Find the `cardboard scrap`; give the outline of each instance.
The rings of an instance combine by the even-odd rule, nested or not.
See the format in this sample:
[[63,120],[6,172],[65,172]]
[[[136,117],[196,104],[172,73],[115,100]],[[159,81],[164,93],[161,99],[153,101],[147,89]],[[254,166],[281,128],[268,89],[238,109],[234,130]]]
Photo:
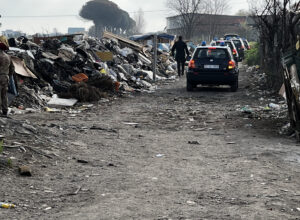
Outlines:
[[11,57],[14,67],[15,67],[15,71],[16,73],[25,77],[28,77],[37,79],[37,77],[29,70],[24,62],[25,61],[17,57],[13,56]]

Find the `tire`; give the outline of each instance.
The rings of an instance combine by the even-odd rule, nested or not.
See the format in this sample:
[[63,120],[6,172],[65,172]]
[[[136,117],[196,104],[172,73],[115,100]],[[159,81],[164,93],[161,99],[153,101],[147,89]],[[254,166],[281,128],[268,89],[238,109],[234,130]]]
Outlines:
[[193,91],[194,87],[195,86],[190,83],[188,81],[186,84],[186,88],[188,92],[189,92]]
[[236,92],[238,89],[238,79],[236,79],[236,80],[233,84],[229,85],[231,86],[231,90],[232,92]]

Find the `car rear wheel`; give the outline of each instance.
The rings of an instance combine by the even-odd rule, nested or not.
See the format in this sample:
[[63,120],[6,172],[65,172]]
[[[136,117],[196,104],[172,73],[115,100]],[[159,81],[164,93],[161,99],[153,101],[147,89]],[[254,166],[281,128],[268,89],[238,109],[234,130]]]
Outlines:
[[236,92],[238,89],[238,79],[236,80],[235,81],[231,86],[231,90],[232,92]]
[[193,91],[193,90],[195,86],[192,84],[188,82],[187,81],[186,86],[187,91]]

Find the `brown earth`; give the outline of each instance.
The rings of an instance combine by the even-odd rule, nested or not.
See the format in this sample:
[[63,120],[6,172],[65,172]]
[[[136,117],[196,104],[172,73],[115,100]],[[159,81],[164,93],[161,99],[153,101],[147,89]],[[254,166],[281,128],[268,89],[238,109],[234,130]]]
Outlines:
[[[157,92],[150,94],[146,93],[131,95],[108,102],[99,103],[81,113],[76,111],[83,108],[79,106],[71,112],[67,111],[59,113],[39,113],[13,116],[9,119],[1,118],[2,130],[6,132],[5,146],[1,158],[1,178],[0,201],[11,202],[18,206],[14,209],[0,209],[0,219],[89,219],[93,220],[106,219],[209,219],[236,220],[241,219],[258,220],[281,219],[300,220],[300,145],[292,138],[278,135],[279,128],[287,121],[286,116],[275,111],[267,112],[260,111],[248,116],[236,110],[246,105],[253,107],[267,104],[270,100],[259,101],[260,93],[254,93],[251,74],[241,69],[240,90],[234,94],[225,88],[199,88],[191,93],[186,92],[184,79],[174,82],[160,84]],[[21,177],[18,173],[19,165],[31,166],[32,177]]]

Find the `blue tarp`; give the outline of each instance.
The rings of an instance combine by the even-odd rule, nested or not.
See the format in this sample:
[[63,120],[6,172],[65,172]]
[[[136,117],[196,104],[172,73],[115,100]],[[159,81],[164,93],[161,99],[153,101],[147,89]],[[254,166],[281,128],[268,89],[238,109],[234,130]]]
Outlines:
[[[148,33],[150,34],[140,35],[136,35],[129,37],[130,40],[137,41],[144,40],[148,40],[152,39],[152,38],[154,34],[155,33]],[[171,41],[175,40],[176,36],[165,33],[160,33],[162,34],[157,34],[158,39],[164,39],[171,40]]]

